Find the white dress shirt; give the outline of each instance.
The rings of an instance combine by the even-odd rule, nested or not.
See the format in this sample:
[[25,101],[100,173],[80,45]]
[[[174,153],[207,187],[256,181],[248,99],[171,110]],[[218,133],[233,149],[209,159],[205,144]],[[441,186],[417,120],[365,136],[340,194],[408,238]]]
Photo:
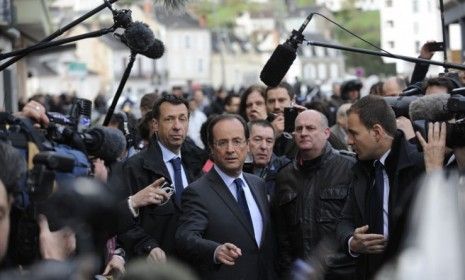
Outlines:
[[[171,178],[170,178],[173,185],[175,181],[174,172],[173,166],[170,160],[176,157],[177,157],[181,158],[181,154],[176,154],[171,151],[158,141],[159,146],[160,146],[163,158],[163,160]],[[182,183],[184,188],[186,188],[188,184],[188,182],[184,168],[182,164],[181,165]]]
[[252,221],[255,238],[258,246],[260,246],[261,242],[263,227],[263,222],[261,214],[257,204],[245,179],[242,172],[239,176],[235,178],[230,176],[225,173],[216,165],[213,166],[222,179],[225,184],[228,188],[233,196],[237,201],[236,185],[234,182],[235,179],[238,178],[242,179],[244,185],[243,188],[247,203],[250,213]]

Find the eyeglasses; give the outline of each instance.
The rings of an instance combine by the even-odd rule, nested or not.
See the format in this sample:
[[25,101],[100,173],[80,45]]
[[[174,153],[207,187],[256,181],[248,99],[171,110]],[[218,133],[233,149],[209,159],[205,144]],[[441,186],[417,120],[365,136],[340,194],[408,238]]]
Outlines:
[[243,146],[247,141],[243,139],[235,138],[237,139],[232,139],[231,141],[226,139],[218,140],[215,144],[218,148],[223,149],[227,148],[230,142],[232,144],[233,148],[238,148]]
[[[171,196],[171,195],[175,194],[175,190],[174,186],[169,184],[166,181],[161,187],[162,191],[163,190]],[[166,204],[170,199],[167,199],[163,201],[159,204],[161,206]]]

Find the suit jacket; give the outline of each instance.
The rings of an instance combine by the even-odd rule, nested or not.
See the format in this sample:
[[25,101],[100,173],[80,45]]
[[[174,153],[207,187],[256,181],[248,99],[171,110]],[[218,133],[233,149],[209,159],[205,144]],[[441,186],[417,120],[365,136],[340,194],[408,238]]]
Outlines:
[[[409,206],[416,189],[417,180],[424,171],[423,157],[418,151],[416,147],[406,141],[402,132],[398,131],[391,148],[391,152],[386,159],[385,164],[390,186],[388,205],[388,217],[389,239],[388,243],[389,251],[398,249],[401,241],[404,230],[405,220]],[[371,192],[374,187],[374,172],[373,161],[360,161],[353,168],[354,176],[351,186],[351,191],[341,214],[341,218],[337,227],[337,234],[342,246],[348,251],[348,240],[352,236],[355,229],[369,223],[368,216],[369,207],[368,205]],[[361,255],[357,258],[357,279],[370,279],[376,272],[384,262],[385,255],[368,255]]]
[[[201,279],[275,279],[273,251],[274,244],[271,229],[269,211],[265,190],[264,181],[255,175],[244,173],[244,177],[259,208],[263,221],[263,232],[260,246],[257,246],[252,227],[247,222],[238,205],[236,200],[214,168],[211,171],[193,183],[184,191],[182,199],[182,214],[179,220],[179,224],[176,234],[176,246],[180,254],[197,269]],[[214,252],[217,247],[226,242],[233,243],[241,249],[243,255],[237,259],[234,266],[230,266],[214,263]]]
[[[128,231],[118,235],[118,239],[125,250],[129,258],[140,256],[146,256],[154,247],[159,247],[165,251],[169,256],[175,254],[174,243],[174,238],[177,221],[180,212],[179,205],[175,205],[174,194],[171,199],[165,204],[161,206],[147,206],[139,209],[139,218],[126,220]],[[149,147],[145,150],[128,159],[123,168],[121,179],[127,188],[133,195],[159,178],[164,177],[171,184],[171,178],[163,160],[162,152],[154,136]],[[196,175],[200,174],[203,158],[193,155],[192,151],[188,152],[182,147],[181,152],[182,162],[188,182],[192,182]]]

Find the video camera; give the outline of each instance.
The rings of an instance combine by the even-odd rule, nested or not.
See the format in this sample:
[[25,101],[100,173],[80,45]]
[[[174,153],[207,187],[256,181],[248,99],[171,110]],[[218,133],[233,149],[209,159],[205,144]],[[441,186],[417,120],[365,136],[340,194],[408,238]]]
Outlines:
[[[27,265],[38,259],[40,255],[38,244],[39,229],[36,220],[38,213],[42,213],[48,199],[56,188],[67,184],[75,178],[89,176],[92,170],[91,157],[99,157],[109,163],[117,160],[125,148],[125,138],[122,132],[114,128],[100,127],[89,129],[90,122],[91,102],[83,99],[77,99],[72,107],[70,115],[66,116],[56,113],[49,113],[50,124],[45,132],[34,127],[32,121],[26,118],[20,118],[8,113],[0,113],[0,138],[10,143],[22,153],[29,163],[29,170],[20,183],[20,190],[16,196],[11,215],[12,219],[9,255],[15,264]],[[60,223],[51,219],[49,223],[52,229],[58,229],[55,225]]]
[[425,138],[428,134],[428,122],[447,122],[447,127],[446,146],[452,148],[461,147],[465,147],[465,87],[453,89],[449,94],[434,94],[422,96],[411,96],[389,97],[384,98],[394,111],[396,118],[402,116],[409,118],[412,122],[414,129],[420,132]]

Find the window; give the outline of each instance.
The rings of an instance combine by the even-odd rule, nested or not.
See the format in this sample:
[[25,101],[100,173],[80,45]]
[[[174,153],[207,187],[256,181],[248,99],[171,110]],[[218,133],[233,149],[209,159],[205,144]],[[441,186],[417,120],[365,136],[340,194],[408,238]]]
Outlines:
[[415,49],[416,53],[419,53],[420,51],[420,41],[415,41]]
[[189,36],[185,36],[185,48],[188,49],[189,49],[191,45],[190,38]]
[[386,0],[385,4],[387,8],[388,7],[392,7],[393,5],[393,4],[392,0]]
[[419,9],[419,5],[418,0],[412,0],[412,12],[414,13],[418,13]]
[[395,44],[394,41],[388,41],[387,44],[389,48],[394,49],[395,48]]
[[203,72],[203,61],[204,60],[200,59],[198,61],[198,72],[201,73]]
[[387,20],[386,25],[388,26],[386,27],[393,28],[394,26],[394,21],[392,20]]

